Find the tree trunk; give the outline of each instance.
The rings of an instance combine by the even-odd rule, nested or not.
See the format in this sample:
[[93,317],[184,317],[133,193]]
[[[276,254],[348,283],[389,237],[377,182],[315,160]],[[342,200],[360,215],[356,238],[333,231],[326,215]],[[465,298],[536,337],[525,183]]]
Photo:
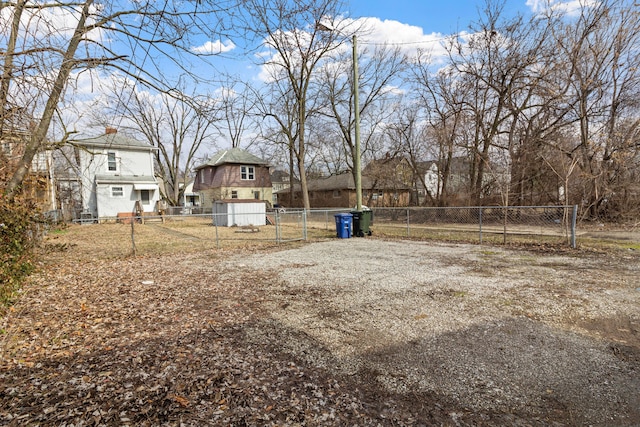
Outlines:
[[85,24],[93,0],[87,0],[84,4],[75,31],[64,55],[62,63],[51,92],[48,99],[42,116],[35,130],[31,135],[25,148],[24,153],[18,162],[17,167],[13,175],[7,184],[5,191],[5,195],[9,198],[13,198],[20,187],[31,165],[33,159],[40,149],[46,139],[50,124],[57,107],[59,100],[68,80],[70,74],[75,64],[74,58],[77,49],[86,31]]

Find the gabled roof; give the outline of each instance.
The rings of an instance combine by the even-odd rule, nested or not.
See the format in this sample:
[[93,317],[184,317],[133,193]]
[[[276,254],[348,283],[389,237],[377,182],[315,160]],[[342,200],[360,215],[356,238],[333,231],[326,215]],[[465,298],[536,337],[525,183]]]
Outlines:
[[76,140],[72,141],[75,144],[87,147],[111,148],[118,149],[157,150],[157,148],[148,143],[139,141],[135,139],[120,135],[116,133],[110,133],[91,138]]
[[[355,190],[355,184],[352,172],[347,172],[336,175],[315,179],[309,179],[307,185],[309,191],[351,190]],[[362,175],[361,178],[361,183],[362,189],[371,190],[374,185],[379,190],[392,189],[398,189],[396,190],[408,189],[409,187],[400,185],[388,186],[388,183],[374,180],[370,176]],[[299,184],[294,184],[294,191],[301,191],[301,185]],[[282,190],[276,193],[285,193],[291,191],[288,189]]]
[[404,164],[408,167],[411,167],[408,161],[405,157],[399,156],[394,156],[392,157],[387,154],[387,157],[372,160],[363,168],[363,174],[369,171],[374,172],[378,170],[390,170],[394,169],[403,164]]
[[[281,170],[276,170],[271,173],[271,181],[274,182],[286,182],[288,183],[290,179],[290,175],[288,172]],[[299,180],[298,179],[294,177],[294,182],[299,182]]]
[[[349,173],[344,173],[327,177],[316,179],[312,179],[308,180],[308,187],[309,191],[335,190],[342,189],[355,189],[355,184],[352,173],[348,172]],[[364,187],[364,181],[363,184]]]
[[[452,157],[450,166],[452,174],[459,175],[463,175],[468,174],[469,165],[470,161],[467,157]],[[431,168],[435,164],[438,169],[442,169],[442,161],[436,160],[428,160],[430,161],[417,162],[417,166],[419,173],[425,174],[429,168]]]
[[221,151],[217,153],[205,163],[197,167],[196,170],[200,169],[207,166],[217,166],[225,164],[237,164],[260,165],[268,166],[268,162],[246,151],[239,148],[233,148]]

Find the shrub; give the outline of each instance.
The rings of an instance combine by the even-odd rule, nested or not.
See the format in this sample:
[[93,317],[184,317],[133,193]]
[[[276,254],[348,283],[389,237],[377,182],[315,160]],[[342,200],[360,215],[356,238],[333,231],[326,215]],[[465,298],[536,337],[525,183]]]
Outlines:
[[24,200],[16,199],[10,201],[0,195],[0,311],[11,303],[24,280],[33,270],[33,250],[39,238],[40,225],[36,219],[32,203]]

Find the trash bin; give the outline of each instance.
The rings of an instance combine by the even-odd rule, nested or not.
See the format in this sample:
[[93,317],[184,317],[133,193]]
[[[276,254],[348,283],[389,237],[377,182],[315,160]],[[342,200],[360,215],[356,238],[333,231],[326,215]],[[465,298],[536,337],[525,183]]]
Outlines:
[[352,234],[352,222],[353,216],[349,213],[340,213],[334,215],[336,223],[336,230],[338,238],[350,238]]
[[373,221],[373,211],[367,208],[363,208],[363,210],[359,211],[355,210],[351,212],[353,219],[353,236],[363,237],[366,235],[371,236],[372,232],[370,226]]

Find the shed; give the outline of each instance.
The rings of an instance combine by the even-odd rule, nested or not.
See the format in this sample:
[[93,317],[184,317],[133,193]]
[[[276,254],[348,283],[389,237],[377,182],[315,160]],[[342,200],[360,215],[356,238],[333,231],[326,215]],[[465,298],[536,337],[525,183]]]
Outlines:
[[253,225],[258,226],[266,224],[266,205],[264,201],[249,199],[225,199],[223,200],[218,200],[214,202],[213,217],[214,224],[220,226],[244,226]]

